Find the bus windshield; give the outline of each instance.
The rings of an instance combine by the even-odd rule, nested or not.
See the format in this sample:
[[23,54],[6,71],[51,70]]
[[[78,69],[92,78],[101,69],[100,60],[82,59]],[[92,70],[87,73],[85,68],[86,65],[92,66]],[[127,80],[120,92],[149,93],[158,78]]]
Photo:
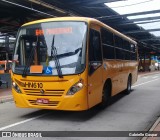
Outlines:
[[[60,21],[62,22],[47,22],[30,25],[22,27],[19,31],[16,43],[14,54],[14,62],[12,66],[12,71],[17,74],[36,75],[59,75],[59,71],[60,71],[62,75],[78,74],[84,71],[85,65],[86,36],[87,28],[87,24],[84,22],[72,22],[74,21],[70,22],[68,21],[64,22]],[[33,66],[37,66],[37,65],[42,67],[42,71],[35,72],[31,72],[31,67]]]

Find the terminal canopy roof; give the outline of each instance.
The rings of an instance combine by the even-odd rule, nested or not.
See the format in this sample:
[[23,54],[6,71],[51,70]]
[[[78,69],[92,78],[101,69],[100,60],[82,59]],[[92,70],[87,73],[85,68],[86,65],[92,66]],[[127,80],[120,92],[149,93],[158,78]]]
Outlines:
[[145,53],[143,52],[150,53],[160,53],[160,5],[157,1],[159,0],[140,0],[142,1],[136,0],[0,0],[0,39],[7,35],[16,37],[15,36],[19,27],[26,22],[44,18],[66,16],[82,16],[95,18],[99,20],[132,38],[138,42],[140,47],[139,48],[140,52]]

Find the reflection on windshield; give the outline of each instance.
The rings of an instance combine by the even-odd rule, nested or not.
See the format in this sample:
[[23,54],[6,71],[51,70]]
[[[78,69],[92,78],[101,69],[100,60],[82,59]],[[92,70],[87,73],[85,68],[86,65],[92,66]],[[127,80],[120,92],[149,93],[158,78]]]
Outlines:
[[[84,70],[85,66],[85,58],[86,32],[87,28],[86,23],[82,22],[46,22],[48,23],[44,23],[27,26],[22,28],[19,33],[16,44],[15,53],[14,51],[14,56],[16,60],[12,68],[14,73],[22,74],[24,70],[25,67],[26,69],[26,74],[29,75],[35,74],[42,75],[59,75],[58,69],[62,72],[62,75],[73,74],[81,73]],[[31,72],[30,67],[36,66],[39,65],[43,66],[43,68],[42,73],[38,72],[38,70]],[[52,48],[52,43],[56,50],[56,53],[53,53]],[[31,55],[31,52],[33,52],[33,55]],[[59,63],[59,66],[56,64]]]

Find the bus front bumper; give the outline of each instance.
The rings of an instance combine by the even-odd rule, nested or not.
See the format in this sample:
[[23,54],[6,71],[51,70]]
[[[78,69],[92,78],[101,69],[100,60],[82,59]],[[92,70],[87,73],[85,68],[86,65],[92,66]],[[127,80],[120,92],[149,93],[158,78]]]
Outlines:
[[16,106],[22,108],[37,108],[42,109],[59,110],[77,111],[87,110],[88,108],[87,97],[87,93],[83,91],[79,92],[74,95],[63,95],[62,97],[40,96],[27,95],[22,93],[18,93],[13,89],[12,88],[12,92]]

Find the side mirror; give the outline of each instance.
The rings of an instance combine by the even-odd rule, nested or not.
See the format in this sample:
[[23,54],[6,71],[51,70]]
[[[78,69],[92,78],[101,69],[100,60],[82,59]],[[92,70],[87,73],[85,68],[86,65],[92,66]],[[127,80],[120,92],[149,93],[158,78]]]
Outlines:
[[90,62],[89,65],[89,75],[90,75],[97,69],[102,65],[102,62],[97,62],[93,61],[95,62]]
[[98,67],[102,65],[102,62],[90,62],[90,66],[97,68]]

